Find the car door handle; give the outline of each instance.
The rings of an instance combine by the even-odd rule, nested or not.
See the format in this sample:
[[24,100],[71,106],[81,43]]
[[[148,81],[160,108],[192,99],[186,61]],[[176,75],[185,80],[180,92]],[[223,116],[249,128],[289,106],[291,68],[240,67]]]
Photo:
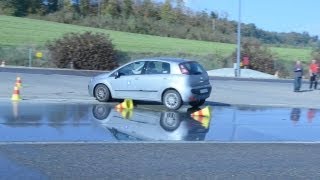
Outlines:
[[135,77],[135,80],[139,80],[139,77]]

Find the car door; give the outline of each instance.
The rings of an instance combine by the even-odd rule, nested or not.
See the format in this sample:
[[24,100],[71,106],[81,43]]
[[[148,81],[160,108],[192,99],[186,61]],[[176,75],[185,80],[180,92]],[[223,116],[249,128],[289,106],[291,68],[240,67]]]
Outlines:
[[114,93],[113,97],[116,98],[130,98],[135,99],[138,97],[137,94],[138,90],[136,85],[134,82],[137,76],[141,75],[143,67],[144,67],[145,61],[138,61],[129,64],[123,67],[114,73],[111,77],[110,83],[115,93]]
[[140,75],[135,77],[134,82],[134,83],[137,87],[138,91],[137,95],[139,99],[148,100],[162,100],[158,96],[160,90],[162,90],[164,86],[168,84],[170,69],[170,64],[165,62],[157,61],[148,61],[146,65],[145,66],[145,71]]

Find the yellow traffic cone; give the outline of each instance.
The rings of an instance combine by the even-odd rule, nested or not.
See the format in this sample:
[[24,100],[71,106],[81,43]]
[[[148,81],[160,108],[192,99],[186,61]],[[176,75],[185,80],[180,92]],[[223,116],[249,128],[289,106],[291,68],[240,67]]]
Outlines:
[[202,116],[192,116],[193,119],[201,123],[201,125],[207,129],[209,127],[211,119],[210,117]]
[[17,101],[21,100],[20,96],[20,92],[18,87],[16,86],[15,85],[14,89],[11,99],[13,101]]
[[131,99],[125,99],[124,102],[121,103],[115,106],[116,109],[133,109],[133,100]]
[[133,112],[133,110],[131,109],[122,109],[120,108],[115,110],[117,110],[117,112],[119,112],[124,119],[128,119],[128,120],[132,118]]
[[16,81],[16,86],[19,88],[23,87],[22,86],[22,82],[20,76],[17,76]]
[[205,108],[195,112],[191,114],[192,118],[194,116],[201,116],[210,117],[211,115],[210,108],[211,107],[207,106]]

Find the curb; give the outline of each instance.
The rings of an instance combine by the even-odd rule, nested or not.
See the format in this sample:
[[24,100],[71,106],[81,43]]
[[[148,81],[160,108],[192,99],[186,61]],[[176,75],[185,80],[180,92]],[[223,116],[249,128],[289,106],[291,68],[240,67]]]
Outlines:
[[81,70],[67,69],[49,68],[43,68],[25,67],[7,66],[5,67],[0,67],[0,72],[6,72],[19,73],[38,74],[50,75],[53,74],[65,75],[82,76],[90,77],[95,76],[102,73],[109,72],[107,71],[88,70]]

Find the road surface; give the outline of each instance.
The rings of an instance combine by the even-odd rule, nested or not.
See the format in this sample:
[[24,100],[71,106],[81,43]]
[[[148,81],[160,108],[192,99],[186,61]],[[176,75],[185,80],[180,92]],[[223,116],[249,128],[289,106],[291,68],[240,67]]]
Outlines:
[[[116,179],[318,179],[320,170],[318,165],[320,145],[316,143],[228,143],[207,142],[193,143],[159,142],[111,143],[106,142],[96,143],[71,143],[20,142],[18,143],[6,142],[0,144],[0,179]],[[318,99],[320,91],[307,91],[299,93],[292,92],[292,86],[291,82],[241,81],[231,80],[212,80],[213,91],[206,104],[212,105],[227,106],[240,104],[261,106],[320,108],[320,104]],[[35,74],[16,72],[0,72],[0,101],[9,103],[17,75],[21,76],[23,88],[20,93],[24,102],[49,102],[62,103],[66,102],[83,103],[97,103],[94,99],[88,96],[87,90],[88,76],[79,76],[52,74]],[[146,108],[158,108],[162,105],[147,104]],[[307,85],[302,88],[306,89]]]

